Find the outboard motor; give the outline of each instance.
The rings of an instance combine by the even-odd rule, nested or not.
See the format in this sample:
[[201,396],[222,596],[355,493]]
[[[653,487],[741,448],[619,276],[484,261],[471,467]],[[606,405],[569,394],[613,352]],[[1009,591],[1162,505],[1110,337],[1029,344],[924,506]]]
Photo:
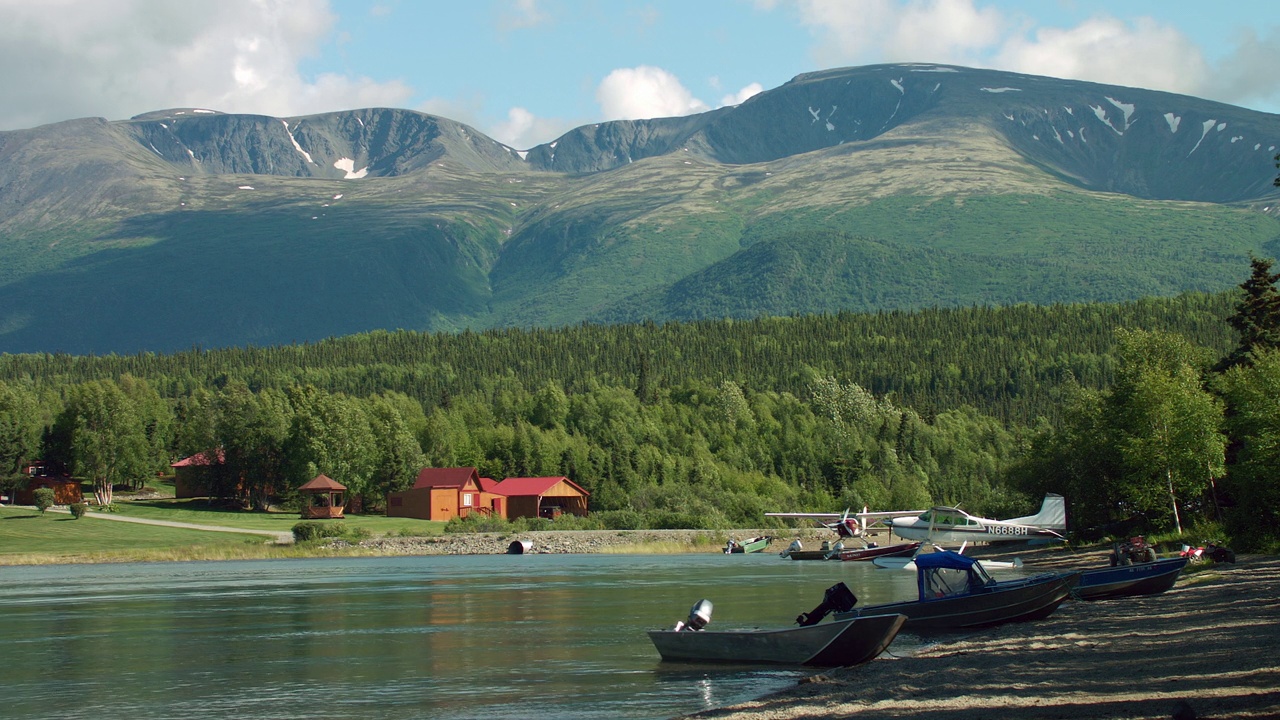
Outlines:
[[795,539],[784,551],[780,552],[781,557],[786,558],[790,557],[791,553],[798,552],[803,550],[803,545],[799,539]]
[[844,583],[840,582],[824,591],[824,601],[808,613],[801,613],[795,621],[801,626],[808,626],[816,624],[826,617],[830,612],[847,612],[853,609],[857,602],[857,598]]
[[710,622],[713,608],[712,602],[706,599],[700,599],[691,609],[689,615],[686,621],[678,622],[674,629],[675,632],[687,631],[698,631],[704,629],[706,625]]

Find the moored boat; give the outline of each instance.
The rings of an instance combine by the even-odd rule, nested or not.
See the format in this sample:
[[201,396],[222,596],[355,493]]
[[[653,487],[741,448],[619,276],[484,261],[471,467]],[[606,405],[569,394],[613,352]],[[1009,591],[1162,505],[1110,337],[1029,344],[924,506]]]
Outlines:
[[834,607],[849,609],[857,600],[841,583],[827,591],[823,603],[809,613],[803,613],[796,619],[801,626],[777,629],[704,630],[710,620],[712,604],[704,599],[693,606],[687,621],[680,622],[671,630],[650,630],[648,635],[664,661],[703,663],[777,664],[829,667],[858,665],[874,659],[890,645],[907,618],[900,614],[869,615],[826,623],[819,622],[833,609],[833,599],[842,595],[848,599]]
[[909,542],[883,546],[869,546],[859,549],[846,549],[839,552],[838,556],[841,561],[868,561],[882,557],[912,557],[921,546],[921,542]]
[[946,632],[1044,618],[1053,613],[1079,581],[1080,573],[1045,573],[1025,578],[997,581],[990,577],[979,561],[950,551],[943,551],[916,556],[918,600],[874,605],[835,613],[836,620],[890,613],[900,613],[908,616],[902,632],[918,633]]
[[819,550],[805,550],[800,540],[796,539],[785,549],[780,554],[781,558],[796,560],[821,560],[838,559],[840,553],[844,551],[843,541],[832,542],[824,540]]
[[772,539],[770,536],[757,536],[741,541],[731,538],[724,549],[724,554],[753,553],[761,552],[768,547]]
[[1081,573],[1080,580],[1073,594],[1081,600],[1090,601],[1121,597],[1158,594],[1164,592],[1173,586],[1188,561],[1184,556],[1136,564],[1086,570]]

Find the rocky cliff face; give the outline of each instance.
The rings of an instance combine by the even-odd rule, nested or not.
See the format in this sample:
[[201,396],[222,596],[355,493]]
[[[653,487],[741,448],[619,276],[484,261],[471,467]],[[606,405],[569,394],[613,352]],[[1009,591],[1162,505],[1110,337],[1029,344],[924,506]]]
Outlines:
[[1170,93],[950,66],[909,64],[833,70],[806,74],[733,108],[686,118],[608,123],[578,129],[529,153],[529,160],[540,168],[579,173],[611,169],[643,157],[686,150],[716,162],[738,164],[761,163],[881,137],[964,132],[975,124],[991,129],[1031,162],[1065,180],[1087,188],[1156,199],[1234,202],[1267,195],[1272,159],[1280,145],[1280,117]]
[[339,179],[398,176],[411,173],[445,157],[472,171],[489,172],[509,170],[523,166],[516,152],[466,126],[447,119],[406,110],[369,109],[290,118],[225,114],[196,109],[149,113],[122,124],[127,134],[178,169],[197,174],[248,174]]

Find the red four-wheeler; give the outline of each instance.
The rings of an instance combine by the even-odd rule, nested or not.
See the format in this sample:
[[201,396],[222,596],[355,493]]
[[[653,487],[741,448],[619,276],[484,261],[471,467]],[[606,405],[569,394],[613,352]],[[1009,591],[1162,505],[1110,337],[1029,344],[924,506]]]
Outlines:
[[1147,543],[1144,536],[1136,536],[1123,541],[1113,544],[1113,551],[1110,556],[1111,566],[1130,565],[1138,563],[1154,562],[1157,558],[1154,547]]

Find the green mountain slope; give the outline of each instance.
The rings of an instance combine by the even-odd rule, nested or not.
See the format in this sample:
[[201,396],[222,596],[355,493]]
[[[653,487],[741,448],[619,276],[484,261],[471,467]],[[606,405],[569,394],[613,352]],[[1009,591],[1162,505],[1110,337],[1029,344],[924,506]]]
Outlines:
[[1246,273],[1248,254],[1280,255],[1280,196],[1273,184],[1280,117],[1165,93],[946,66],[892,65],[808,73],[737,106],[690,117],[604,123],[579,128],[552,142],[521,153],[454,121],[404,110],[370,109],[293,118],[229,115],[198,109],[159,111],[116,123],[92,118],[0,135],[0,352],[53,351],[100,353],[306,341],[381,328],[424,330],[565,325],[589,320],[626,321],[969,305],[1119,300],[1230,288]]

